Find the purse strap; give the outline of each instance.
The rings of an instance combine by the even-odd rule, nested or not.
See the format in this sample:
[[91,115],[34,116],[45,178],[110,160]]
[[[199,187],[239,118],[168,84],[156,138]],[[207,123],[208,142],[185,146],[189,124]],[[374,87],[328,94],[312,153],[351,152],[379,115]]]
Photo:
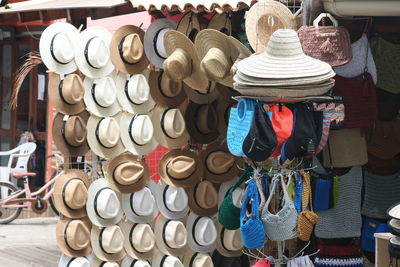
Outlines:
[[268,209],[268,208],[273,196],[276,194],[276,187],[279,182],[281,183],[282,190],[284,195],[285,205],[285,206],[291,203],[289,202],[291,201],[288,193],[286,185],[283,179],[283,175],[279,173],[278,173],[276,174],[275,174],[272,180],[272,184],[269,196],[266,203],[265,202],[265,206],[267,209],[268,213],[270,213]]
[[241,209],[240,214],[241,219],[246,217],[247,204],[251,201],[251,217],[252,219],[260,217],[259,216],[259,208],[258,210],[259,204],[259,199],[258,190],[256,184],[254,180],[251,180],[247,187],[247,189]]
[[301,175],[303,184],[302,199],[302,211],[306,211],[308,205],[310,205],[310,210],[313,211],[312,200],[311,183],[310,174],[306,172],[303,170],[301,170]]

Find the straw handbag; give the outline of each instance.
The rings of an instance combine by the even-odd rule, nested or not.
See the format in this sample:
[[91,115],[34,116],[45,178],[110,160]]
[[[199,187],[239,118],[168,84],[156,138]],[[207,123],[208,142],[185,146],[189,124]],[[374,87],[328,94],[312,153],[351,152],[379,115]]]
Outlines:
[[[312,233],[313,232],[313,228],[316,223],[318,219],[318,215],[313,211],[312,204],[312,195],[311,190],[310,175],[302,170],[301,172],[303,179],[302,205],[302,212],[299,214],[297,224],[297,230],[298,238],[304,241],[309,241]],[[309,203],[310,205],[310,210],[306,210]]]

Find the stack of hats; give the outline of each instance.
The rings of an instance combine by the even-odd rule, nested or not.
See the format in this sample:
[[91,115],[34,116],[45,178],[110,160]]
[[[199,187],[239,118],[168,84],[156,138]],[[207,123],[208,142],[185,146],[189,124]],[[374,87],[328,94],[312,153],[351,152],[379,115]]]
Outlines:
[[389,252],[391,257],[396,259],[396,260],[400,259],[400,203],[396,203],[388,209],[387,214],[391,219],[388,224],[389,226],[390,232],[394,235],[389,241]]

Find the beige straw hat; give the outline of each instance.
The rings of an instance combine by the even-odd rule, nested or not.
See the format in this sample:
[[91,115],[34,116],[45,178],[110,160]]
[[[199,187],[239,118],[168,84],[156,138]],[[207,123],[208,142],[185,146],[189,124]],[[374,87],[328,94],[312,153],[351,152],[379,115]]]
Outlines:
[[[191,187],[186,189],[189,201],[189,206],[191,211],[200,216],[211,216],[217,213],[218,207],[218,193],[213,183],[206,180],[202,180],[195,185]],[[208,176],[203,176],[206,177]]]
[[172,220],[168,219],[161,215],[158,218],[155,223],[155,227],[154,231],[156,240],[157,247],[162,253],[173,256],[181,256],[185,254],[188,248],[187,244],[188,234],[187,230],[184,224],[181,220]]
[[230,230],[226,229],[219,223],[217,223],[217,227],[218,235],[216,243],[216,248],[218,252],[222,255],[226,257],[238,257],[242,255],[243,245],[240,229]]
[[228,36],[228,37],[231,42],[236,48],[239,52],[239,59],[243,59],[250,56],[252,53],[244,44],[234,37],[232,36]]
[[187,12],[181,19],[176,29],[178,31],[184,34],[185,35],[194,43],[196,37],[198,32],[202,29],[201,28],[198,18],[198,14],[193,12]]
[[171,79],[166,75],[164,71],[160,71],[152,71],[149,78],[150,90],[151,95],[154,100],[159,106],[166,107],[175,107],[180,105],[186,98],[186,94],[183,88],[183,81],[175,81]]
[[197,90],[192,89],[192,88],[185,84],[183,84],[183,88],[188,98],[195,103],[200,104],[205,104],[213,102],[214,100],[218,98],[220,94],[218,90],[216,90],[217,84],[214,82],[209,82],[209,86],[206,92],[201,92]]
[[212,259],[210,255],[206,253],[202,253],[196,252],[192,249],[188,249],[187,253],[183,256],[183,265],[186,267],[214,267],[214,265]]
[[121,229],[120,225],[113,225],[100,228],[96,226],[92,226],[90,237],[91,245],[92,243],[93,252],[99,260],[108,261],[120,261],[126,254],[124,248],[125,236]]
[[155,240],[155,236],[153,231],[149,224],[141,223],[137,224],[129,221],[122,221],[120,224],[124,237],[125,237],[124,246],[126,253],[131,257],[135,259],[148,259],[152,258],[155,252],[156,248]]
[[65,217],[61,217],[57,223],[56,228],[56,238],[57,244],[62,253],[70,257],[78,257],[85,256],[91,253],[92,250],[90,242],[90,230],[91,224],[87,217],[80,219],[70,219]]
[[213,29],[218,31],[229,36],[232,35],[232,28],[231,13],[229,12],[224,12],[220,14],[219,13],[215,13],[209,22],[207,28],[209,29]]

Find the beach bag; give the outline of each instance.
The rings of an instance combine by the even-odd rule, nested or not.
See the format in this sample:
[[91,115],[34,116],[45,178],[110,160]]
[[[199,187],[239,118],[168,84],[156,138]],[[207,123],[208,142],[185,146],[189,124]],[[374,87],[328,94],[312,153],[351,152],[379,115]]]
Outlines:
[[[302,170],[301,172],[303,179],[302,204],[302,210],[298,217],[297,228],[297,234],[299,239],[305,241],[309,241],[315,225],[318,219],[318,215],[313,211],[312,204],[312,197],[310,179],[310,175]],[[307,210],[307,207],[310,203],[310,210]]]

